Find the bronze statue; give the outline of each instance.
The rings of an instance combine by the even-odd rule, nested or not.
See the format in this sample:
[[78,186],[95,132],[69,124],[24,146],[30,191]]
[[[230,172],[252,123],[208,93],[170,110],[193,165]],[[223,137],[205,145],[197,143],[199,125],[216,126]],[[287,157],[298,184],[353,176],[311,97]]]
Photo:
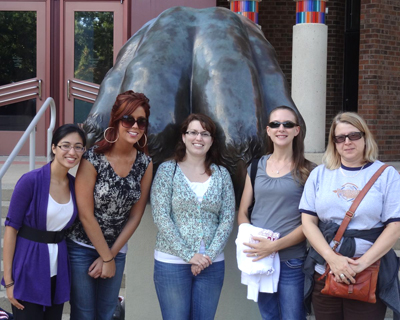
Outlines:
[[[179,125],[190,113],[199,112],[207,114],[217,123],[222,144],[221,153],[225,165],[231,172],[238,201],[243,187],[247,164],[254,157],[259,156],[265,152],[264,139],[268,113],[276,107],[284,105],[299,113],[290,95],[290,91],[285,78],[278,64],[274,49],[264,36],[258,26],[248,19],[221,7],[215,7],[204,9],[196,9],[185,7],[175,7],[167,10],[146,24],[128,40],[119,53],[115,65],[106,75],[101,85],[99,95],[84,125],[89,145],[102,138],[103,131],[108,123],[111,108],[118,94],[129,89],[145,93],[150,100],[151,110],[149,133],[149,150],[155,166],[171,156],[179,136]],[[305,132],[304,120],[300,116],[303,132]]]

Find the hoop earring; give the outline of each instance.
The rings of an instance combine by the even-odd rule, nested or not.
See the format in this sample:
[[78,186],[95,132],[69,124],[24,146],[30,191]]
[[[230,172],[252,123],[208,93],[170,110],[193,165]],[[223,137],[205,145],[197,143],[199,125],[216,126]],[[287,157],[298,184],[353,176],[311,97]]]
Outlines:
[[145,142],[143,146],[142,147],[139,143],[139,140],[136,144],[141,148],[144,148],[147,144],[147,138],[146,134],[144,134],[145,140]]
[[112,127],[108,127],[104,132],[103,134],[104,138],[107,142],[112,144],[116,142],[117,140],[118,142],[119,137],[119,133],[117,137],[114,141],[112,141],[108,140],[106,136],[106,132],[110,129],[115,129]]

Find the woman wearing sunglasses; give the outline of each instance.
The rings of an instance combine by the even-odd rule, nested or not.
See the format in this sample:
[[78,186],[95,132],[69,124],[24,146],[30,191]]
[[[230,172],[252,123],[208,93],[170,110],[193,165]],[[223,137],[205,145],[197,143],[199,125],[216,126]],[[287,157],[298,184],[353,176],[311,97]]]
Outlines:
[[[383,163],[377,160],[378,147],[366,123],[358,114],[348,112],[339,114],[333,119],[328,138],[328,146],[323,158],[323,163],[312,172],[305,186],[300,205],[302,214],[303,230],[312,247],[308,255],[305,266],[306,280],[305,293],[309,308],[311,299],[317,319],[329,320],[334,319],[384,319],[387,306],[393,308],[396,313],[400,312],[398,272],[398,261],[392,247],[400,235],[400,176],[393,167],[387,167],[362,200],[348,226],[337,250],[341,255],[335,254],[332,249],[333,244],[332,240],[355,198]],[[376,303],[371,303],[334,297],[322,294],[321,291],[325,284],[325,278],[319,279],[324,272],[328,262],[336,282],[354,283],[355,276],[373,263],[382,257],[378,278],[377,299]],[[352,257],[360,257],[356,261]]]
[[[313,166],[309,161],[304,158],[304,134],[298,123],[298,117],[290,108],[283,106],[273,110],[269,117],[269,123],[266,129],[267,135],[268,153],[259,159],[253,187],[251,179],[251,166],[249,166],[238,215],[238,224],[250,223],[256,227],[267,229],[280,234],[279,240],[271,241],[263,237],[252,236],[254,243],[243,243],[249,248],[243,251],[256,262],[263,259],[275,252],[279,252],[280,264],[280,273],[278,283],[277,292],[258,292],[258,305],[263,320],[290,319],[305,320],[306,314],[303,305],[303,298],[304,276],[301,269],[306,255],[306,242],[302,230],[298,207],[304,184]],[[248,210],[254,200],[255,200],[250,222]]]
[[71,314],[71,320],[101,319],[110,320],[116,307],[124,269],[128,241],[140,223],[147,202],[152,176],[152,163],[150,158],[147,154],[147,128],[150,111],[149,101],[144,94],[128,91],[118,95],[112,109],[108,128],[104,132],[104,139],[86,152],[77,173],[76,182],[77,203],[79,211],[79,217],[69,233],[68,247],[72,271]]
[[224,278],[224,255],[223,251],[233,226],[235,211],[235,202],[232,182],[228,171],[220,165],[216,126],[210,118],[202,114],[192,114],[181,125],[181,139],[177,145],[174,159],[161,164],[154,179],[151,194],[152,214],[158,230],[155,253],[154,281],[161,309],[163,320],[210,320],[214,319]]
[[48,319],[61,320],[64,302],[68,301],[70,297],[70,270],[68,262],[65,230],[71,226],[77,215],[74,187],[74,177],[67,172],[79,163],[85,149],[86,141],[84,133],[77,125],[67,124],[58,128],[54,133],[52,140],[52,161],[43,167],[24,174],[17,183],[12,196],[5,224],[3,259],[4,259],[4,277],[2,283],[6,289],[7,296],[12,305],[14,320],[41,320]]

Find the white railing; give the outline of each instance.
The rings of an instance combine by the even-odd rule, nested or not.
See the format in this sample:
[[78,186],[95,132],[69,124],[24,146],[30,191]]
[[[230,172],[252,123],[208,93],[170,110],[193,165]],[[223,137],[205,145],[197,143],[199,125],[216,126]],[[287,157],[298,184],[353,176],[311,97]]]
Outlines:
[[[55,103],[53,99],[49,97],[42,106],[24,133],[2,167],[0,169],[0,201],[2,201],[2,179],[5,174],[24,144],[27,140],[29,135],[30,142],[29,151],[29,171],[33,170],[35,167],[35,146],[36,126],[39,121],[44,114],[46,110],[50,107],[51,114],[49,127],[47,131],[47,146],[46,150],[47,160],[50,161],[51,157],[51,144],[53,132],[55,126],[56,116],[56,108]],[[0,206],[0,217],[2,217],[2,206]],[[3,239],[1,228],[0,229],[0,239]],[[1,255],[2,258],[2,252]]]

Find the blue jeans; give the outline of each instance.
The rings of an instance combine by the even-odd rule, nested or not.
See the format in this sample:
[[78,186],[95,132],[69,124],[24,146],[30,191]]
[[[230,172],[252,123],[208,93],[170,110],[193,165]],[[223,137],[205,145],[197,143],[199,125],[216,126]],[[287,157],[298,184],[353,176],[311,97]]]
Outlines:
[[285,320],[306,320],[306,313],[303,302],[304,286],[304,275],[302,271],[302,266],[305,260],[299,259],[291,259],[287,261],[281,262],[280,273],[278,288],[278,292],[270,294],[271,293],[259,293],[258,300],[259,309],[263,320],[276,320],[280,319]]
[[166,263],[155,260],[154,273],[154,281],[157,294],[160,305],[163,320],[213,320],[216,312],[220,295],[223,284],[225,267],[224,261],[216,262],[205,269],[195,277],[191,271],[191,265]]
[[95,279],[88,275],[88,271],[90,266],[99,256],[96,250],[91,248],[85,247],[77,244],[71,240],[67,240],[68,251],[71,267],[71,282],[72,282],[70,303],[71,305],[71,320],[109,320],[111,319],[117,305],[119,292],[121,285],[125,263],[126,254],[118,253],[115,258],[116,268],[116,272],[114,277],[107,279],[103,279],[99,278]]

